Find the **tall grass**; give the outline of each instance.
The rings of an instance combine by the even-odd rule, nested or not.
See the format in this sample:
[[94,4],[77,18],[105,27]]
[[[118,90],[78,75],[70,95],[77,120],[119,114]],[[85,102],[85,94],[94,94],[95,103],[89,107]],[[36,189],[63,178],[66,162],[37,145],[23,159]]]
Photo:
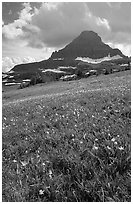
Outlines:
[[[131,201],[131,165],[130,163],[131,135],[130,131],[131,127],[131,113],[130,108],[131,104],[130,93],[130,75],[125,73],[119,75],[115,75],[110,78],[102,78],[98,77],[90,82],[94,85],[93,90],[87,85],[88,79],[84,80],[80,86],[75,89],[71,89],[67,94],[52,95],[48,98],[42,97],[15,103],[3,104],[3,202],[46,202],[50,201],[57,202],[120,202]],[[102,88],[99,87],[102,82]]]

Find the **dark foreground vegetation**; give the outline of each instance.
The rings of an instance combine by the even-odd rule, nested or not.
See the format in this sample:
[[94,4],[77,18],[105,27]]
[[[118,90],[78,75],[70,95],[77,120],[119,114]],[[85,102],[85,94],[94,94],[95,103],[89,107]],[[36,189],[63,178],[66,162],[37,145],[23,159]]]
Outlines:
[[[131,141],[131,123],[130,75],[130,71],[127,71],[105,76],[101,76],[74,81],[70,89],[66,90],[66,84],[71,82],[60,82],[66,91],[62,92],[56,88],[56,93],[50,94],[46,94],[46,86],[44,86],[44,93],[39,96],[38,88],[35,98],[35,92],[36,86],[34,86],[34,94],[31,98],[18,101],[6,102],[3,103],[3,166],[2,164],[3,172],[3,190],[3,201],[18,202],[46,202],[50,201],[57,202],[109,202],[127,202],[131,201],[131,161],[130,157]],[[54,83],[50,88],[53,92]],[[22,93],[27,89],[22,89]]]

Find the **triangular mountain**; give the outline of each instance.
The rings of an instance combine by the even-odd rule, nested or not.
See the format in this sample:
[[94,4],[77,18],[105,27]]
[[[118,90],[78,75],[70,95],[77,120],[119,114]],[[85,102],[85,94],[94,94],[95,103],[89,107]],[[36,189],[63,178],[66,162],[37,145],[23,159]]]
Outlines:
[[79,36],[70,43],[64,48],[58,51],[59,52],[55,51],[54,54],[53,52],[51,58],[55,59],[62,58],[69,58],[84,57],[88,57],[94,59],[102,58],[107,56],[110,55],[111,57],[116,55],[120,55],[121,57],[125,57],[119,49],[113,49],[108,45],[102,42],[101,37],[96,33],[92,31],[83,31]]
[[125,60],[128,58],[127,57],[123,55],[121,51],[118,49],[113,49],[108,45],[102,42],[101,37],[96,33],[92,31],[83,31],[80,35],[62,49],[58,51],[53,52],[51,56],[48,60],[45,60],[38,62],[29,63],[25,64],[20,64],[13,67],[14,74],[20,75],[18,76],[22,78],[30,77],[40,70],[51,69],[56,69],[60,66],[73,66],[77,67],[77,66],[80,61],[81,60],[74,60],[78,57],[87,57],[93,59],[98,59],[106,57],[109,55],[111,57],[118,55],[118,59],[120,55],[121,59]]

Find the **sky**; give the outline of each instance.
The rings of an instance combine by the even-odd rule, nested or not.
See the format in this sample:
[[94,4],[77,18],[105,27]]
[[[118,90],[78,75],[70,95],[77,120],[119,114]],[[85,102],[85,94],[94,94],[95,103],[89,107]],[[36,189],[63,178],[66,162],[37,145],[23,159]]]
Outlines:
[[45,3],[39,2],[2,2],[2,71],[5,72],[11,69],[17,64],[39,61],[46,59],[50,57],[53,51],[58,50],[62,48],[69,43],[80,34],[83,30],[91,30],[98,33],[104,42],[108,44],[113,48],[118,48],[127,56],[131,56],[131,3],[129,2],[59,2],[49,2]]

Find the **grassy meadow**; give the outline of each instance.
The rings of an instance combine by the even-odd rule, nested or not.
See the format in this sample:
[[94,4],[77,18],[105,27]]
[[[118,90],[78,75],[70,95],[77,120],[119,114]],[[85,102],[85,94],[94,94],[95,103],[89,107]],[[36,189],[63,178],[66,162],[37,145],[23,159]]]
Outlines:
[[2,164],[2,196],[3,202],[104,202],[131,202],[131,86],[131,71],[124,71],[108,75],[101,75],[69,82],[58,82],[46,84],[41,84],[23,89],[5,90],[3,93],[2,120],[2,155],[3,159]]

